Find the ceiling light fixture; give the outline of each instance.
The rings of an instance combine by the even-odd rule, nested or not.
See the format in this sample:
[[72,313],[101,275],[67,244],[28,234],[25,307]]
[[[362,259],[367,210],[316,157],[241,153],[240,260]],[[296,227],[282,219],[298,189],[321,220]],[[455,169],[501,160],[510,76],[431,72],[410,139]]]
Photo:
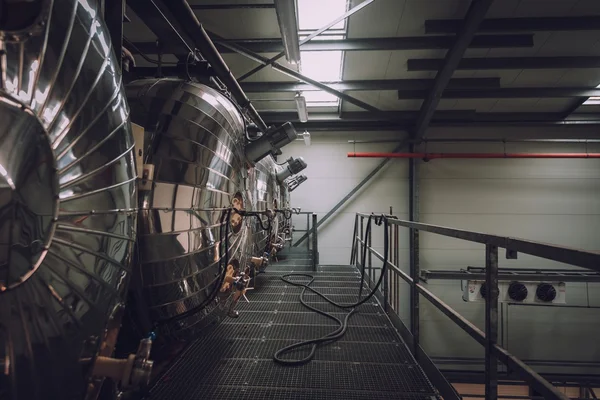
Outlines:
[[306,101],[305,97],[303,96],[301,92],[297,92],[295,98],[298,115],[300,122],[304,123],[308,121],[308,115]]
[[298,26],[295,0],[274,0],[277,17],[281,34],[286,58],[288,62],[298,65],[301,59],[299,45]]

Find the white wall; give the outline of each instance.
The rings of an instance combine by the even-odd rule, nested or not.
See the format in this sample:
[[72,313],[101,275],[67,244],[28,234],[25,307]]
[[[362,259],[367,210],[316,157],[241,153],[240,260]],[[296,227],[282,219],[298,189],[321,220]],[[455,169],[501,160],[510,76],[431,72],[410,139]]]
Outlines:
[[[283,148],[284,154],[277,159],[279,163],[291,156],[304,158],[308,166],[302,173],[309,179],[291,193],[292,207],[301,207],[303,211],[316,212],[319,220],[343,198],[383,160],[379,159],[360,159],[347,157],[348,152],[390,151],[396,146],[390,143],[380,144],[349,144],[348,140],[363,139],[365,135],[358,135],[354,133],[318,133],[313,135],[311,146],[305,146],[303,141],[297,141]],[[402,218],[408,218],[407,193],[407,161],[398,159],[392,161],[369,183],[347,203],[319,229],[319,247],[321,264],[349,264],[354,217],[356,212],[364,212],[389,213],[390,205],[395,214]],[[368,136],[372,138],[388,138],[394,135],[398,137],[401,133]],[[378,232],[374,232],[373,243],[381,242]],[[299,221],[293,225],[304,228],[305,222]]]
[[[429,162],[419,162],[420,216],[422,222],[535,240],[590,250],[600,251],[600,160],[525,160],[433,160]],[[600,336],[600,309],[503,306],[505,346],[516,355],[525,359],[600,360],[600,347],[595,339]],[[402,133],[324,133],[313,133],[312,144],[309,148],[299,141],[284,148],[284,156],[303,156],[309,165],[304,174],[309,178],[292,195],[292,206],[318,213],[319,219],[383,160],[346,158],[349,151],[390,151],[395,144],[348,144],[348,139],[403,137]],[[395,159],[319,230],[319,249],[322,264],[348,264],[355,212],[389,212],[390,205],[399,218],[408,218],[407,161]],[[423,345],[432,356],[453,357],[483,357],[483,349],[423,299],[421,332]],[[421,237],[421,269],[456,269],[484,265],[484,253],[481,245],[423,233]],[[431,152],[600,152],[598,144],[515,144],[430,144],[420,149]],[[562,137],[598,137],[598,133],[585,126],[581,128],[491,129],[431,129],[427,137],[462,136],[534,137],[538,135]],[[432,281],[428,284],[431,290],[481,328],[485,325],[483,305],[462,302],[459,281]],[[600,285],[571,283],[567,287],[568,305],[600,307]],[[501,249],[499,267],[562,268],[566,266],[520,254],[518,260],[506,260]],[[401,260],[408,264],[406,230],[400,230]],[[375,236],[372,243],[381,243],[381,237]],[[561,372],[578,372],[564,368]]]

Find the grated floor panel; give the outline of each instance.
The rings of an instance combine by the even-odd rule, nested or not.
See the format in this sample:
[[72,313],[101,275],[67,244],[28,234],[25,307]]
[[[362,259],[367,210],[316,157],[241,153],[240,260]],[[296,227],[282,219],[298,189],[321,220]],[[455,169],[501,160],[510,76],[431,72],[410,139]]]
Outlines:
[[[338,341],[318,347],[314,361],[302,366],[293,367],[278,365],[271,358],[278,349],[300,341],[324,336],[337,328],[336,322],[308,310],[298,302],[301,289],[280,281],[279,276],[293,270],[299,272],[309,271],[317,277],[312,286],[338,302],[355,302],[360,277],[351,266],[319,266],[315,273],[305,253],[296,251],[284,261],[270,265],[266,273],[257,276],[254,290],[248,292],[249,303],[242,301],[238,306],[240,318],[226,319],[218,326],[190,344],[167,370],[155,382],[148,397],[152,400],[249,399],[256,400],[310,399],[339,400],[405,399],[426,400],[438,399],[437,393],[392,326],[378,303],[371,301],[360,306],[350,320],[346,335]],[[317,295],[306,293],[305,298],[312,305],[343,319],[347,312],[325,302]],[[285,357],[302,358],[310,349],[303,348]]]

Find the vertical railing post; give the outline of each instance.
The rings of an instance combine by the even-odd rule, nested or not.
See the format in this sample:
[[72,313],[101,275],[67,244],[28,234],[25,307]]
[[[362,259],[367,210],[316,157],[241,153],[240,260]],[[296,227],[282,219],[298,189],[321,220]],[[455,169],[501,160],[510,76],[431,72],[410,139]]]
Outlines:
[[[364,254],[365,248],[365,244],[360,242],[360,248],[358,264],[359,267],[362,268],[363,252]],[[359,238],[362,240],[364,237],[364,233],[363,235],[364,229],[364,218],[361,214],[360,219],[360,231]]]
[[317,266],[319,263],[318,241],[317,230],[317,214],[313,212],[312,217],[312,221],[313,249],[313,271],[317,271]]
[[[416,359],[419,353],[420,319],[420,314],[419,293],[417,289],[417,285],[420,279],[419,240],[419,231],[416,229],[410,229],[409,234],[409,253],[410,275],[413,281],[410,292],[410,305],[411,333],[413,337],[413,345],[412,352]],[[409,216],[411,221],[415,222],[419,220],[419,206],[418,175],[417,160],[410,158],[409,163]],[[415,150],[411,146],[411,151]]]
[[496,400],[498,397],[498,362],[494,352],[494,347],[497,342],[498,334],[498,299],[499,295],[498,282],[498,246],[486,245],[486,289],[485,298],[486,302],[485,317],[485,332],[486,336],[485,351],[485,398],[488,400]]
[[[308,212],[306,215],[306,234],[309,236],[312,232],[312,230],[310,228],[310,217]],[[308,237],[307,236],[306,247],[307,245],[307,250],[310,251],[310,248],[311,242],[310,238]]]
[[[372,233],[373,229],[371,225],[371,231],[369,235],[367,243],[368,245],[368,255],[367,253],[368,261],[368,272],[369,280],[373,280],[374,283],[377,279],[370,279],[373,275],[372,264],[372,250],[371,252],[372,244]],[[369,281],[367,286],[371,287],[371,285]]]
[[358,243],[356,239],[358,227],[358,214],[356,214],[355,217],[353,232],[352,242],[350,260],[350,265],[355,265],[356,249],[356,245],[357,247]]

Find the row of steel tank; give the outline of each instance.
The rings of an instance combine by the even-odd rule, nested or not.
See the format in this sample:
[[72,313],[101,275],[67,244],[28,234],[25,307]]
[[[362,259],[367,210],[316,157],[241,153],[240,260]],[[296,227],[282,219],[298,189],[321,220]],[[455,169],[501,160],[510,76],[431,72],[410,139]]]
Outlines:
[[[118,392],[148,381],[152,365],[150,350],[153,342],[164,345],[186,342],[200,334],[208,324],[236,314],[233,308],[252,278],[285,243],[290,234],[289,183],[302,179],[289,177],[305,165],[300,159],[278,165],[271,153],[296,137],[290,125],[262,134],[253,133],[241,109],[222,92],[202,84],[172,79],[137,80],[125,88],[97,2],[89,0],[42,0],[28,3],[24,13],[23,2],[3,2],[0,17],[0,399],[91,399],[115,396]],[[133,124],[143,128],[143,136],[134,141]],[[120,329],[122,324],[127,327],[126,340]],[[137,348],[129,349],[132,337]]]

